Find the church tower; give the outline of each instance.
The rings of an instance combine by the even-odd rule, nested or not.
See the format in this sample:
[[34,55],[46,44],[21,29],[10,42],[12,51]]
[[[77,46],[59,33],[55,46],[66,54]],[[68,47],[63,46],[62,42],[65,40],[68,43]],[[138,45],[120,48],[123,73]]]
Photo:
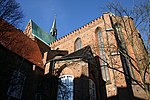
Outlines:
[[56,17],[55,15],[52,27],[50,31],[50,34],[56,38],[57,40],[57,34],[56,21]]

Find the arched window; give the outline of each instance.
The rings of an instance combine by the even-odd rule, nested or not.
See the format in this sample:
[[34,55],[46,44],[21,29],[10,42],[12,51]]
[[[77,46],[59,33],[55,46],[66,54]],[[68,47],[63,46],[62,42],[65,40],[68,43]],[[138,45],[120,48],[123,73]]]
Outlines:
[[64,75],[60,77],[58,88],[57,99],[58,100],[73,100],[73,83],[74,77],[71,75]]
[[90,78],[89,81],[89,90],[90,100],[96,100],[96,89],[95,84]]
[[75,51],[79,50],[82,46],[82,42],[80,38],[77,38],[74,44],[74,49]]
[[110,78],[108,70],[108,66],[106,62],[107,62],[106,59],[106,54],[104,50],[104,40],[102,36],[102,33],[99,29],[97,32],[98,44],[98,46],[100,54],[100,58],[103,60],[100,61],[101,65],[102,74],[103,78],[106,82],[111,80],[110,79]]
[[[120,46],[120,50],[124,50],[124,52],[127,52],[126,54],[128,54],[128,50],[128,46],[125,44],[127,44],[124,35],[125,37],[125,33],[123,33],[122,29],[123,29],[121,25],[122,24],[117,23],[115,24],[116,34],[118,38],[118,43],[120,43],[119,46]],[[135,80],[136,78],[133,67],[130,66],[130,63],[126,57],[123,59],[126,59],[121,61],[125,64],[127,64],[125,65],[129,68],[129,72],[126,74],[131,75],[131,78],[132,76]]]
[[116,22],[115,27],[118,37],[118,39],[123,42],[125,41],[124,38],[124,33],[123,35],[121,24],[117,23]]

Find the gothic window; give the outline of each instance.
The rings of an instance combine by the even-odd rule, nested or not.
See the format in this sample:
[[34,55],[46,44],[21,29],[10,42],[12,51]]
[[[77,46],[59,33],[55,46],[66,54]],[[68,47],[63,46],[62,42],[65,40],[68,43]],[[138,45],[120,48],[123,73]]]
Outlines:
[[22,96],[24,83],[26,78],[24,74],[18,71],[14,71],[11,79],[10,84],[8,89],[7,94],[9,97],[13,97],[19,99],[21,99]]
[[[123,34],[121,24],[117,23],[116,22],[115,27],[119,41],[120,45],[119,43],[120,47],[120,51],[121,49],[123,53],[124,51],[127,55],[128,53],[128,49],[126,43],[127,40],[125,40],[124,33]],[[126,74],[132,75],[131,76],[136,79],[136,77],[132,67],[130,67],[130,63],[126,57],[123,58],[125,59],[121,61],[125,64],[126,64],[126,65],[129,70],[130,71]]]
[[104,50],[104,41],[102,36],[102,32],[99,30],[98,32],[97,30],[98,38],[98,44],[100,55],[101,61],[100,59],[102,73],[103,78],[106,82],[109,81],[110,81],[109,70],[108,71],[108,66],[106,62],[106,54]]
[[74,77],[71,75],[64,75],[60,77],[58,88],[57,99],[58,100],[73,100],[73,81]]
[[77,38],[74,44],[74,50],[76,51],[80,49],[81,49],[82,45],[82,42],[80,38]]
[[90,78],[89,81],[89,90],[90,100],[96,100],[96,89],[95,84]]
[[36,93],[35,96],[35,100],[42,100],[42,94],[40,93]]
[[117,32],[118,38],[122,44],[123,43],[125,42],[122,30],[121,25],[117,23],[116,25],[115,23],[115,28]]

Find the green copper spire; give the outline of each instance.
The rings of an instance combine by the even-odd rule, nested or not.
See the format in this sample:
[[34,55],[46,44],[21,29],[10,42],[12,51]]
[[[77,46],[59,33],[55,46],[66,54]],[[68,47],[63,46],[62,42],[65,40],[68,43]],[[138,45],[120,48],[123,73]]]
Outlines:
[[56,38],[57,40],[57,34],[56,21],[56,17],[55,15],[52,27],[50,31],[50,34]]

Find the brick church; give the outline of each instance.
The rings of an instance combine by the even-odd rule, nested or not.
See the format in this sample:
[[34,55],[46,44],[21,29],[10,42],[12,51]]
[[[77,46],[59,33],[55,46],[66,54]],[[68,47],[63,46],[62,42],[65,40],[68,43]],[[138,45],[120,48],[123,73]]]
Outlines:
[[[138,82],[142,83],[139,71],[142,67],[143,69],[146,64],[147,52],[145,48],[139,32],[135,27],[133,19],[127,16],[119,17],[121,16],[116,16],[112,13],[106,12],[101,16],[84,25],[81,27],[58,39],[57,38],[56,18],[55,18],[51,28],[50,33],[48,33],[41,29],[34,21],[30,20],[25,29],[23,33],[34,42],[38,46],[42,59],[41,58],[42,65],[43,75],[37,79],[41,80],[38,84],[36,93],[35,94],[35,100],[98,100],[140,100],[147,99],[147,95]],[[33,68],[39,68],[38,64],[33,63]],[[150,79],[146,72],[146,79]]]
[[[27,27],[24,32],[24,33],[37,42],[40,46],[41,50],[43,54],[43,59],[45,67],[45,74],[51,73],[56,76],[59,77],[62,84],[66,84],[64,86],[59,84],[58,85],[58,89],[57,94],[58,100],[73,100],[73,98],[76,100],[101,100],[107,98],[113,98],[121,100],[125,99],[125,100],[133,98],[146,98],[146,95],[142,89],[133,80],[140,79],[139,73],[135,69],[139,67],[143,67],[145,63],[144,59],[147,52],[144,47],[140,34],[135,28],[134,23],[132,18],[125,16],[121,19],[123,17],[116,16],[111,13],[104,13],[102,16],[81,27],[62,37],[57,40],[56,17],[54,20],[50,34],[44,33],[41,28],[32,21],[30,21]],[[49,47],[51,51],[65,51],[69,52],[66,55],[59,53],[52,57],[47,57],[51,55],[49,49],[45,49]],[[143,59],[139,63],[139,59]],[[130,56],[131,58],[125,57]]]

